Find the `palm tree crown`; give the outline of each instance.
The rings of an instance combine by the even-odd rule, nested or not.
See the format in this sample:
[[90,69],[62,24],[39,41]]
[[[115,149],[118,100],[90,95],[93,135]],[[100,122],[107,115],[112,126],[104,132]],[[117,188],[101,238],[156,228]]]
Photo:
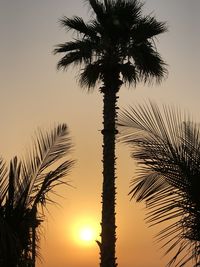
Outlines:
[[62,26],[68,30],[74,30],[78,37],[73,40],[59,45],[55,48],[54,53],[63,53],[64,55],[58,63],[58,68],[65,69],[71,64],[83,66],[83,69],[80,74],[80,81],[81,85],[90,88],[94,87],[98,81],[104,81],[105,75],[115,71],[120,74],[124,83],[135,84],[140,81],[150,82],[154,79],[159,82],[165,76],[166,72],[165,64],[156,49],[154,39],[158,35],[165,32],[167,29],[165,23],[159,22],[153,17],[149,15],[142,17],[142,4],[137,0],[120,0],[116,1],[108,0],[103,2],[96,0],[88,0],[94,15],[89,23],[85,23],[82,18],[76,16],[72,18],[63,17],[60,22]]

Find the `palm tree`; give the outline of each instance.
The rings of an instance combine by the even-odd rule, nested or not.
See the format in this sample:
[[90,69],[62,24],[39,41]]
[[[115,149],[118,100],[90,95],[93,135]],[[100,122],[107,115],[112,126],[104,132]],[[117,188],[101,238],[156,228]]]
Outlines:
[[89,91],[94,88],[97,84],[101,83],[100,91],[103,95],[103,128],[102,132],[103,138],[103,178],[102,201],[102,221],[101,242],[98,242],[100,249],[101,267],[112,267],[116,266],[115,250],[116,236],[115,213],[115,199],[116,195],[115,178],[115,139],[118,132],[116,128],[117,112],[117,94],[122,84],[135,85],[139,82],[150,83],[154,81],[160,82],[166,73],[166,66],[156,49],[154,37],[166,31],[166,25],[162,22],[158,22],[152,15],[142,16],[142,5],[139,0],[87,0],[92,12],[91,20],[86,23],[82,18],[75,16],[71,18],[63,17],[60,21],[62,26],[68,31],[73,30],[77,35],[73,40],[59,45],[55,48],[54,53],[64,55],[57,64],[58,69],[66,70],[71,65],[80,67],[79,80],[81,86],[88,88]]
[[148,211],[147,216],[147,221],[152,225],[166,222],[157,237],[158,241],[162,241],[167,253],[173,250],[175,251],[174,255],[168,265],[182,266],[191,262],[195,266],[200,266],[200,200],[199,195],[200,189],[200,129],[199,124],[192,122],[189,115],[175,108],[165,106],[161,109],[155,104],[151,103],[148,105],[139,105],[123,111],[120,116],[120,120],[122,139],[132,147],[132,156],[137,162],[139,166],[137,173],[137,178],[133,179],[132,184],[132,189],[130,193],[137,201],[141,201],[145,200]]
[[74,162],[72,159],[64,159],[64,157],[69,155],[72,146],[67,127],[65,124],[60,124],[49,133],[40,131],[39,132],[33,145],[33,149],[29,152],[24,160],[20,160],[16,157],[10,161],[10,165],[8,169],[5,163],[1,158],[0,163],[0,262],[1,266],[12,267],[34,267],[35,263],[36,255],[38,255],[39,227],[44,218],[44,208],[49,203],[53,202],[49,193],[53,193],[56,186],[69,183],[64,178],[69,172]]

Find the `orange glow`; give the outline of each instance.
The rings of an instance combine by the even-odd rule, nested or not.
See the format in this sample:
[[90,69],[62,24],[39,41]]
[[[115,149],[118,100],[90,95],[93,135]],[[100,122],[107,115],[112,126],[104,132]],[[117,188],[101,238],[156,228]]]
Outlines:
[[94,240],[95,234],[93,229],[89,227],[85,227],[81,229],[79,233],[80,234],[80,238],[82,241],[89,242],[93,240]]
[[99,234],[99,230],[98,223],[93,220],[95,219],[87,218],[79,218],[78,221],[73,224],[71,231],[72,238],[76,244],[83,246],[91,246],[96,245],[96,242],[95,242],[98,238]]

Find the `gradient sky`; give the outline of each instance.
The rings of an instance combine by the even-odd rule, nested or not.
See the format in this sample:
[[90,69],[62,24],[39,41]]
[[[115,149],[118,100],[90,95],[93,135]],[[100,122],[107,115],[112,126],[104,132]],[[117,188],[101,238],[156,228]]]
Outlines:
[[[87,267],[98,266],[99,259],[97,246],[86,247],[74,241],[73,230],[77,222],[92,221],[98,226],[100,221],[101,181],[101,146],[102,98],[97,88],[91,95],[80,89],[76,81],[76,71],[71,69],[66,73],[57,71],[55,66],[60,56],[52,56],[54,45],[70,40],[70,35],[60,28],[57,20],[64,15],[70,17],[77,15],[88,18],[88,8],[83,0],[0,0],[0,34],[1,38],[0,49],[0,115],[1,119],[0,144],[1,154],[7,161],[16,154],[22,155],[31,142],[31,138],[38,127],[47,128],[58,122],[66,122],[69,126],[72,138],[75,145],[73,156],[77,161],[76,166],[68,177],[75,188],[60,188],[58,192],[64,195],[65,199],[59,198],[60,207],[49,207],[50,215],[44,224],[41,245],[42,263],[38,262],[38,267]],[[200,39],[199,29],[200,23],[200,0],[147,0],[144,9],[145,13],[153,12],[159,20],[168,22],[169,32],[160,37],[157,46],[159,51],[168,64],[169,78],[159,86],[147,87],[139,84],[136,89],[122,87],[120,94],[119,104],[120,108],[125,108],[129,105],[148,99],[161,103],[175,104],[191,112],[198,120],[200,108],[199,102],[200,96],[199,85]],[[163,252],[153,239],[153,235],[157,232],[157,228],[148,228],[144,221],[145,211],[144,207],[130,200],[128,194],[130,181],[134,174],[135,167],[133,160],[129,158],[129,149],[119,144],[117,148],[118,164],[117,171],[118,177],[117,184],[118,188],[117,211],[118,238],[117,249],[119,266],[128,267],[163,267],[166,263],[168,258],[161,258]]]

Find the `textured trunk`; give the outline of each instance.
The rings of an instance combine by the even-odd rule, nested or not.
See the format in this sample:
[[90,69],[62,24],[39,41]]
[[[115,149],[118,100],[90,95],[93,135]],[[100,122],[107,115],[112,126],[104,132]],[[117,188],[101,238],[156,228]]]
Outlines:
[[32,260],[31,267],[35,267],[36,259],[36,226],[35,223],[32,227]]
[[32,230],[32,241],[31,239],[32,243],[31,246],[32,254],[31,267],[35,267],[36,265],[36,254],[37,250],[36,252],[37,244],[37,236],[36,234],[37,228],[39,225],[41,221],[37,219],[37,206],[35,205],[32,209],[32,228],[31,226]]
[[103,93],[103,128],[102,132],[103,136],[103,175],[102,210],[102,220],[101,225],[102,229],[101,234],[101,242],[99,243],[100,249],[100,267],[115,267],[117,266],[115,254],[116,238],[115,208],[116,187],[115,186],[115,146],[115,136],[117,132],[116,128],[117,108],[117,93],[121,84],[118,73],[114,78],[113,72],[108,79],[104,78],[104,87],[101,88],[101,92]]

